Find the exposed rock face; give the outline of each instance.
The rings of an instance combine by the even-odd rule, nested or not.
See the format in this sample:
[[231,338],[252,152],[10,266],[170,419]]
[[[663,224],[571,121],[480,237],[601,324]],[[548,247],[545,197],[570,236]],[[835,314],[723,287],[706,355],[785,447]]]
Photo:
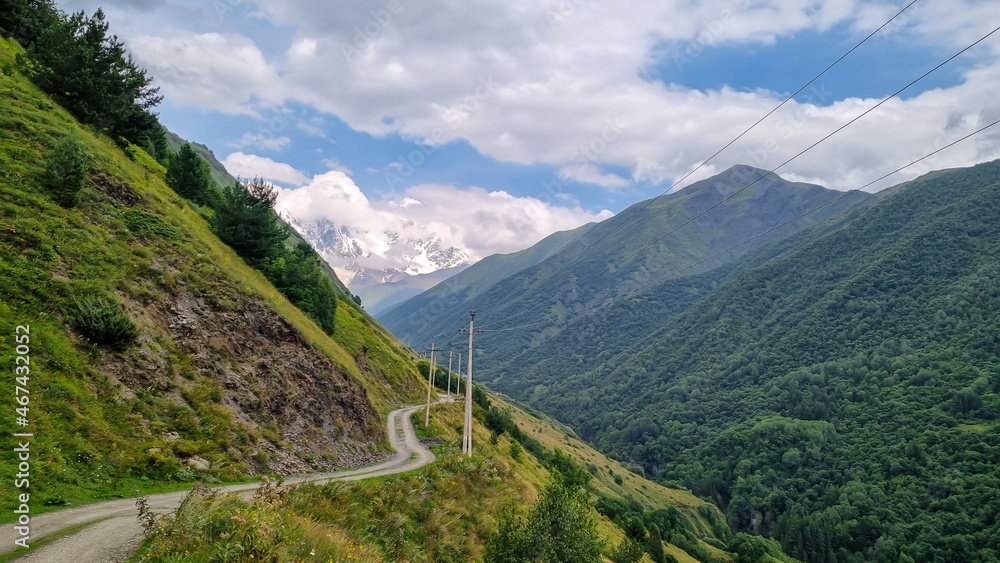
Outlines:
[[[183,394],[175,392],[188,378],[205,377],[219,381],[224,389],[219,403],[231,410],[234,420],[278,440],[259,440],[254,446],[257,469],[289,474],[359,465],[379,460],[386,455],[376,447],[384,438],[383,426],[362,385],[330,361],[323,353],[312,346],[295,327],[263,304],[244,295],[235,303],[210,297],[196,297],[183,290],[154,303],[141,304],[124,300],[134,318],[140,318],[144,329],[135,346],[121,354],[103,354],[100,360],[102,370],[117,379],[128,389],[153,389],[172,396],[179,404],[184,402]],[[177,365],[181,364],[186,372],[178,373]]]

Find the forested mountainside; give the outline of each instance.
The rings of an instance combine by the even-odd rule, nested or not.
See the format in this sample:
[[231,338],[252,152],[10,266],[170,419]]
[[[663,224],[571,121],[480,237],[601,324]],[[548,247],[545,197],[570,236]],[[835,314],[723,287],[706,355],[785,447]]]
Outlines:
[[[750,166],[740,166],[652,201],[641,202],[600,223],[551,237],[522,253],[533,258],[526,263],[489,258],[381,316],[383,323],[405,342],[417,347],[429,344],[432,337],[452,338],[459,327],[468,322],[468,310],[477,309],[483,328],[504,329],[490,336],[490,345],[483,348],[482,374],[498,378],[497,368],[508,359],[544,342],[572,326],[575,321],[611,304],[643,296],[662,278],[692,278],[690,285],[696,294],[703,282],[693,277],[734,261],[750,251],[785,238],[845,212],[872,197],[858,192],[842,198],[842,193],[813,185],[793,183]],[[785,226],[781,225],[827,202],[823,208]],[[738,245],[753,235],[767,233],[746,244]]]
[[[362,464],[386,455],[383,416],[393,405],[423,401],[425,387],[410,351],[359,309],[330,270],[323,271],[313,252],[284,230],[270,207],[268,184],[256,179],[239,183],[204,163],[204,151],[166,134],[154,119],[138,138],[113,138],[97,114],[80,114],[59,106],[28,78],[38,61],[12,40],[0,43],[0,359],[21,390],[1,403],[20,418],[17,430],[31,434],[31,514],[71,504],[247,478],[267,472],[285,474]],[[532,415],[476,388],[474,414],[477,455],[469,458],[456,452],[462,405],[443,404],[425,429],[442,460],[411,474],[366,482],[278,490],[266,483],[250,502],[197,487],[173,514],[163,519],[145,513],[148,537],[134,558],[149,561],[215,561],[240,551],[243,558],[277,561],[328,560],[399,561],[496,559],[508,549],[574,550],[592,560],[638,561],[647,553],[655,560],[792,562],[774,542],[731,533],[717,507],[688,493],[656,485],[591,449],[544,417]],[[44,2],[34,3],[57,35],[75,27],[88,31],[60,38],[115,47],[99,15],[66,17]],[[570,515],[578,525],[558,533],[547,526]],[[15,457],[0,461],[0,469],[13,475]],[[9,29],[10,13],[2,7],[0,30]],[[7,488],[1,496],[10,504],[17,490]],[[13,429],[7,421],[4,441],[9,444]]]
[[[1000,309],[1000,161],[967,168],[935,172],[901,186],[848,224],[732,278],[655,332],[597,365],[543,372],[546,379],[531,386],[509,377],[494,381],[493,386],[557,416],[615,458],[638,463],[661,482],[682,485],[718,501],[734,528],[779,538],[787,553],[810,562],[855,561],[998,561],[1000,547]],[[677,287],[669,282],[657,289],[666,300]]]

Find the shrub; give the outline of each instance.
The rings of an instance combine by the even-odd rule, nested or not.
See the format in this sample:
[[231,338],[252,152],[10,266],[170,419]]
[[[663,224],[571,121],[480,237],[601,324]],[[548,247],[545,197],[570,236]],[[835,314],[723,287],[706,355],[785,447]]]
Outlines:
[[620,544],[607,555],[613,563],[635,563],[642,560],[644,552],[642,546],[628,538],[623,538]]
[[63,207],[74,207],[79,201],[79,195],[90,169],[87,155],[79,141],[74,137],[68,137],[56,147],[43,173],[42,183],[49,191],[56,202]]
[[510,563],[526,561],[573,561],[581,563],[598,563],[603,560],[604,545],[598,534],[596,519],[589,504],[589,493],[575,481],[573,476],[567,477],[555,472],[552,480],[542,492],[538,501],[529,511],[526,518],[517,518],[511,509],[505,510],[498,523],[498,530],[489,537],[483,559],[486,563]]
[[143,211],[134,209],[128,209],[123,213],[122,218],[125,225],[129,230],[141,236],[173,240],[182,238],[183,236],[180,230],[173,226],[165,222],[157,215]]
[[521,459],[522,451],[522,447],[519,442],[513,441],[510,446],[510,455],[514,460],[519,462]]
[[85,298],[76,300],[76,310],[73,316],[73,323],[81,333],[94,343],[123,347],[138,335],[139,330],[135,322],[123,312],[120,304],[112,298]]

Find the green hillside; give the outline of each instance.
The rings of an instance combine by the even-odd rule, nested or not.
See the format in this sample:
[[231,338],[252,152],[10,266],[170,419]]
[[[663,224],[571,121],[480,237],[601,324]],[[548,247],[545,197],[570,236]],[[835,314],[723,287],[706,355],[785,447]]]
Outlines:
[[[23,50],[12,41],[2,41],[0,51],[0,363],[26,392],[8,393],[1,406],[26,421],[20,427],[11,416],[3,422],[4,446],[13,451],[12,433],[31,432],[32,514],[95,500],[250,478],[265,473],[292,474],[368,463],[385,455],[383,415],[395,404],[421,402],[425,387],[407,349],[340,292],[333,331],[321,328],[214,234],[216,210],[183,199],[166,184],[166,168],[135,144],[123,147],[79,122],[19,73],[13,56]],[[718,508],[690,493],[652,484],[537,416],[477,392],[476,427],[477,455],[470,460],[455,453],[462,411],[458,403],[441,406],[426,433],[440,442],[441,461],[414,473],[363,483],[327,485],[263,494],[250,503],[232,498],[221,501],[199,486],[173,520],[163,520],[135,561],[218,560],[241,550],[247,560],[272,560],[466,561],[482,556],[508,507],[521,514],[551,491],[571,493],[582,522],[593,523],[595,546],[608,555],[628,535],[635,540],[631,561],[663,551],[685,561],[728,562],[745,553],[768,552],[754,561],[789,561],[774,545],[731,535]],[[78,198],[64,199],[64,178],[51,172],[67,158],[86,165],[65,167],[71,174],[83,170]],[[16,457],[0,459],[0,473],[16,474]],[[7,487],[0,499],[9,506],[19,490]],[[560,485],[559,475],[572,475],[573,484]]]
[[[450,338],[468,319],[468,310],[476,309],[483,328],[501,330],[488,336],[489,344],[483,346],[482,375],[489,379],[501,377],[506,361],[565,331],[569,339],[574,337],[573,323],[613,303],[644,297],[658,279],[671,276],[692,279],[684,282],[684,298],[668,307],[685,307],[705,288],[705,278],[691,278],[738,260],[742,255],[821,223],[871,198],[865,194],[854,194],[756,240],[725,252],[753,235],[760,234],[822,204],[835,200],[842,194],[814,185],[792,183],[771,175],[741,192],[734,193],[766,172],[747,166],[739,166],[651,202],[640,202],[614,217],[576,232],[561,233],[520,254],[539,261],[518,271],[504,266],[504,257],[487,258],[433,289],[402,304],[380,318],[401,340],[415,346],[428,344],[433,336]],[[732,195],[726,205],[712,208],[716,203]]]
[[[28,421],[38,472],[30,482],[36,509],[91,499],[133,495],[136,490],[164,489],[196,480],[233,480],[268,471],[297,472],[362,463],[381,456],[384,442],[382,417],[391,405],[421,398],[421,384],[407,352],[398,347],[395,339],[347,302],[336,308],[336,329],[331,338],[214,235],[204,214],[164,185],[165,168],[137,147],[130,147],[131,159],[112,141],[77,122],[18,72],[13,56],[22,50],[14,42],[0,42],[0,294],[0,365],[13,374],[25,325],[30,356]],[[88,167],[76,205],[57,205],[51,170],[65,146],[79,146]],[[4,444],[12,448],[13,417],[3,419]],[[0,472],[14,474],[13,456],[0,460]],[[6,393],[2,404],[8,413],[15,413],[14,393]],[[16,489],[7,486],[1,496],[8,504]]]
[[[419,434],[429,438],[440,461],[412,472],[365,481],[285,487],[267,491],[250,501],[200,491],[172,516],[161,522],[135,560],[158,562],[183,554],[186,561],[214,561],[238,544],[244,553],[262,554],[272,561],[523,561],[540,559],[496,557],[497,530],[508,511],[525,521],[557,483],[573,481],[564,491],[577,490],[588,507],[556,504],[554,525],[538,543],[548,548],[572,533],[592,538],[605,557],[587,558],[577,551],[572,561],[606,561],[627,537],[640,547],[632,556],[613,561],[671,561],[729,563],[737,560],[794,563],[773,543],[732,535],[716,507],[686,491],[672,490],[651,482],[597,452],[547,418],[531,414],[496,397],[476,393],[474,438],[476,455],[468,458],[459,452],[463,405],[459,402],[433,406],[430,425],[424,429],[422,410],[412,415]],[[496,413],[509,413],[505,429],[498,434],[489,430]],[[274,530],[266,538],[246,533],[255,528]],[[659,553],[654,560],[649,540],[651,532]],[[579,527],[558,529],[558,523],[578,522]],[[729,543],[741,551],[727,552]]]
[[[1000,284],[1000,161],[965,169],[937,172],[903,185],[846,225],[735,277],[676,317],[667,326],[589,370],[548,372],[543,391],[502,381],[500,387],[567,422],[614,457],[640,464],[661,482],[683,485],[718,502],[734,528],[779,538],[787,553],[810,562],[855,561],[1000,561],[1000,471]],[[657,291],[675,291],[669,283]]]
[[[805,228],[789,236],[749,252],[734,261],[704,273],[678,277],[650,285],[646,292],[629,298],[619,299],[587,315],[582,315],[553,336],[534,343],[519,354],[497,360],[496,364],[481,370],[480,380],[496,389],[529,399],[546,393],[553,374],[574,374],[588,371],[598,364],[615,357],[670,323],[678,314],[724,285],[742,272],[759,266],[774,258],[802,247],[818,237],[835,230],[858,217],[868,207],[883,196],[879,194],[856,204],[848,210],[820,224]],[[486,347],[492,346],[492,334],[483,342]]]

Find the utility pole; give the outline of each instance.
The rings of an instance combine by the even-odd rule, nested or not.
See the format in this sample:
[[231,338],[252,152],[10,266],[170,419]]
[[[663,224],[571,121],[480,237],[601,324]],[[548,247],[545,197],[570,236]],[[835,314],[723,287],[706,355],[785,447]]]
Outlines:
[[453,351],[449,351],[449,359],[448,376],[448,380],[446,396],[450,399],[450,387],[451,383],[452,365]]
[[[473,375],[473,336],[477,333],[474,329],[475,310],[470,310],[470,324],[468,330],[461,329],[460,332],[469,336],[466,384],[465,407],[465,417],[463,427],[463,446],[462,453],[472,456],[472,397]],[[477,334],[483,334],[483,331],[479,330]]]
[[429,412],[431,392],[431,388],[434,382],[434,377],[436,368],[434,355],[436,351],[441,351],[434,347],[434,342],[432,338],[432,346],[426,350],[430,350],[430,367],[428,377],[427,400],[425,410],[425,429],[429,424]]

